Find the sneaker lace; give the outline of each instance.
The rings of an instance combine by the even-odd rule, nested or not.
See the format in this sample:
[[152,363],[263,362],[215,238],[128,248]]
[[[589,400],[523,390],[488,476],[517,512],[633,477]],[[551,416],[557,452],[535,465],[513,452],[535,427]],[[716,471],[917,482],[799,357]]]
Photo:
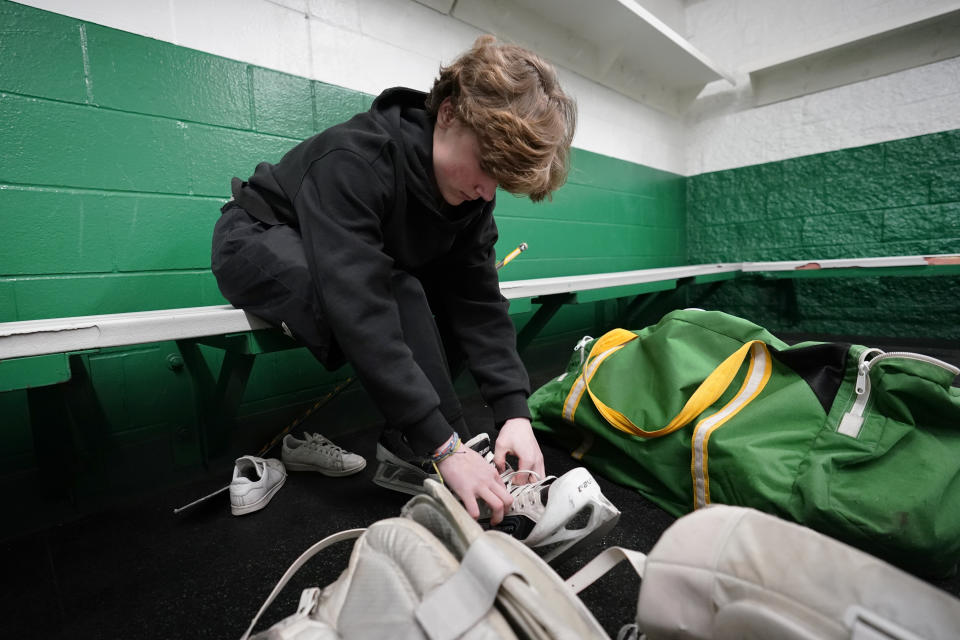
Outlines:
[[346,451],[325,437],[317,433],[304,433],[305,441],[305,446],[315,450],[326,450],[331,453],[346,453]]

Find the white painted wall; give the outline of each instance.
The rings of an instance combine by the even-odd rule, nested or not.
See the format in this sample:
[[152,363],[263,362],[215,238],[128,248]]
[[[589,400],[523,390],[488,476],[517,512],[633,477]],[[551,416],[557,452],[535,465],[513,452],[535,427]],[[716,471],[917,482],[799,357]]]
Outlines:
[[948,59],[763,106],[753,107],[753,94],[747,70],[766,60],[772,60],[806,50],[816,50],[818,43],[836,42],[870,30],[871,26],[894,23],[918,12],[958,5],[950,0],[777,0],[687,0],[687,36],[692,44],[736,76],[737,87],[718,82],[707,86],[685,114],[686,150],[685,174],[692,175],[960,128],[960,58]]
[[[449,62],[470,46],[481,31],[413,0],[168,0],[161,2],[142,0],[18,0],[24,4],[217,55],[374,94],[397,84],[428,90],[440,66]],[[676,173],[684,172],[683,120],[677,115],[666,115],[560,67],[562,85],[578,102],[580,123],[573,145],[582,149]]]
[[[684,114],[660,111],[561,67],[562,84],[579,101],[580,123],[574,143],[579,148],[680,174],[690,175],[960,128],[960,58],[954,58],[762,106],[755,106],[747,70],[757,63],[860,32],[878,24],[935,7],[957,5],[957,0],[641,0],[641,4],[690,40],[694,46],[737,78],[736,88],[723,81],[709,84]],[[394,84],[428,89],[439,67],[470,46],[480,31],[446,14],[451,0],[83,0],[18,0],[29,5],[222,56],[375,94]]]
[[686,173],[692,175],[893,140],[935,132],[960,128],[960,57],[914,69],[759,107],[752,107],[749,86],[734,90],[711,93],[696,102],[687,116]]
[[870,26],[913,15],[931,7],[949,7],[957,4],[952,0],[804,0],[800,2],[793,0],[686,0],[686,37],[724,68],[735,71],[745,69],[753,62],[776,57],[787,52],[808,48],[859,32]]

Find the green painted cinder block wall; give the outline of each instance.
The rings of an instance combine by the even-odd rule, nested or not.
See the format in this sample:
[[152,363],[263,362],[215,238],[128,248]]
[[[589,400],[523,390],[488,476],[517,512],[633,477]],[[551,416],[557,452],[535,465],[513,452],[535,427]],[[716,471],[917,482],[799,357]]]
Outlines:
[[[0,201],[0,322],[41,318],[223,303],[209,270],[209,235],[233,176],[248,176],[258,161],[277,159],[296,142],[369,106],[372,96],[198,52],[0,0]],[[500,256],[524,240],[531,249],[502,273],[505,280],[723,261],[960,252],[958,131],[688,178],[576,149],[570,181],[549,204],[534,205],[506,194],[499,195]],[[799,281],[792,292],[765,282],[726,284],[699,304],[747,316],[774,329],[851,334],[957,336],[957,278],[882,281],[870,279]],[[182,428],[195,426],[194,405],[186,375],[167,366],[174,342],[92,353],[83,360],[106,417],[105,436],[119,446],[148,442],[162,455]],[[250,413],[306,401],[335,380],[301,350],[258,357],[242,411]],[[31,465],[32,446],[25,392],[0,393],[0,459],[19,468]],[[611,304],[570,306],[547,327],[545,339],[565,348],[613,318]],[[219,365],[219,355],[206,352],[211,371]],[[792,314],[783,314],[786,297],[793,296]],[[519,326],[531,315],[526,311],[514,315]]]
[[[223,303],[209,271],[209,234],[229,191],[230,177],[250,175],[258,161],[276,161],[296,142],[369,107],[371,96],[241,63],[4,1],[0,13],[5,29],[0,46],[0,204],[8,231],[0,237],[0,255],[4,255],[0,293],[0,321]],[[523,240],[532,248],[504,277],[521,278],[676,264],[684,258],[683,180],[678,176],[578,150],[569,183],[550,204],[535,205],[502,193],[497,213],[503,236],[497,252],[504,254]]]
[[[0,2],[0,176],[0,322],[225,303],[209,270],[210,235],[233,176],[248,177],[259,161],[275,161],[299,141],[370,106],[373,96],[203,53],[10,2]],[[525,241],[531,249],[502,273],[505,280],[673,265],[685,260],[684,182],[683,177],[576,149],[569,182],[550,203],[536,205],[501,192],[498,198],[499,256]],[[182,429],[194,430],[196,418],[185,373],[166,366],[178,348],[171,342],[103,351],[83,357],[107,424],[98,426],[116,443],[152,440],[162,452]],[[241,410],[250,413],[306,401],[343,374],[328,374],[303,350],[259,356]],[[28,467],[33,457],[25,392],[0,393],[0,458]],[[593,304],[567,308],[546,329],[544,338],[565,341],[590,330],[598,316]],[[218,353],[205,351],[212,372],[220,365]],[[515,318],[521,326],[531,313],[523,309]]]
[[[692,263],[735,261],[797,260],[949,253],[960,253],[960,129],[691,177],[687,179],[688,261]],[[959,339],[960,278],[953,276],[930,278],[865,278],[738,282],[734,286],[726,285],[698,304],[745,316],[776,331],[875,337]]]

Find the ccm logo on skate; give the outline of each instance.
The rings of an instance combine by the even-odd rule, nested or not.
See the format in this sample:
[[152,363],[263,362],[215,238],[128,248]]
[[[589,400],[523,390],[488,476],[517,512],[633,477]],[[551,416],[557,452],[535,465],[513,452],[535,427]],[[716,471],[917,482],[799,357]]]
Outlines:
[[593,483],[593,479],[590,479],[586,480],[578,486],[578,492],[582,492],[584,490]]

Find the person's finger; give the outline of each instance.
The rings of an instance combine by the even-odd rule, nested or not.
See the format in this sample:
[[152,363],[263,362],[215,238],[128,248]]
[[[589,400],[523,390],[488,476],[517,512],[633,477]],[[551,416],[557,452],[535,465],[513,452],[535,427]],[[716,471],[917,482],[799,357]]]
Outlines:
[[534,466],[534,470],[539,474],[540,478],[546,477],[545,465],[545,461],[542,454],[538,458],[537,462]]
[[512,477],[513,484],[525,484],[530,481],[528,473],[529,469],[525,464],[521,462],[518,457],[516,469],[515,469],[518,473]]
[[533,455],[526,459],[522,467],[522,468],[538,475],[534,476],[533,474],[528,474],[528,481],[531,482],[535,481],[537,477],[542,478],[544,477],[544,463],[542,455]]
[[484,500],[490,509],[491,513],[490,525],[498,525],[503,519],[505,508],[502,499],[496,495],[495,491],[488,488],[483,488],[478,492],[480,498]]
[[505,510],[509,510],[513,503],[513,496],[510,494],[505,485],[498,477],[493,487],[493,491],[501,501]]
[[499,473],[503,473],[506,463],[506,456],[508,451],[508,447],[495,445],[494,464]]
[[[518,456],[518,469],[526,472],[531,471],[538,472],[539,474],[536,458],[525,455],[522,457]],[[535,481],[537,478],[529,473],[523,473],[516,476],[515,484],[527,484]]]
[[468,494],[460,497],[464,506],[471,518],[475,520],[479,518],[479,508],[476,500],[473,495]]

